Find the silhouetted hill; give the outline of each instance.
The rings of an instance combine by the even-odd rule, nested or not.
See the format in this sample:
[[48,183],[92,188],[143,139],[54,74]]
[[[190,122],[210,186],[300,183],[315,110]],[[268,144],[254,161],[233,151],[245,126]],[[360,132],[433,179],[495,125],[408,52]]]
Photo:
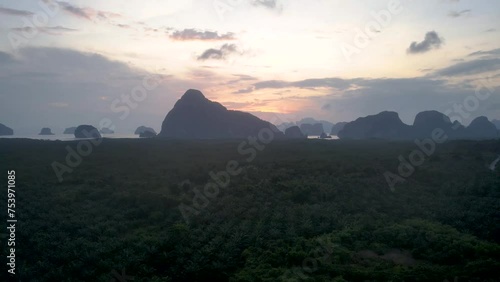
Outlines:
[[276,125],[279,130],[283,132],[287,129],[291,127],[296,126],[296,123],[294,122],[285,122],[283,123],[282,123],[278,125]]
[[395,140],[405,140],[429,138],[433,136],[433,132],[438,129],[444,132],[448,140],[463,139],[489,139],[498,138],[498,131],[493,123],[492,123],[485,117],[478,117],[466,128],[457,121],[452,123],[449,117],[437,111],[425,111],[417,114],[412,126],[404,124],[399,118],[398,114],[394,112],[383,112],[375,115],[359,118],[355,121],[345,125],[343,130],[340,131],[338,135],[340,139],[366,139],[375,138]]
[[[313,118],[309,117],[307,117],[295,123],[300,127],[303,124],[308,124],[315,125],[319,123],[322,124],[322,129],[323,127],[324,132],[330,132],[334,124],[328,121],[322,120],[317,120]],[[320,135],[322,133],[320,133],[316,135]]]
[[97,128],[94,127],[90,125],[81,125],[76,128],[75,133],[74,133],[76,138],[101,138],[101,135],[97,129]]
[[291,127],[286,129],[285,132],[285,137],[289,139],[306,139],[307,137],[308,136],[304,135],[298,126],[293,126]]
[[139,135],[147,131],[151,132],[152,134],[153,132],[155,136],[157,133],[153,128],[144,126],[140,126],[135,130],[134,134],[137,135]]
[[[317,120],[313,118],[310,117],[304,118],[299,121],[295,122],[285,122],[276,126],[281,130],[283,131],[293,126],[297,126],[301,127],[301,125],[306,124],[312,125],[319,124],[317,123],[322,124],[323,131],[325,132],[329,132],[331,131],[334,124],[328,121],[322,120]],[[313,135],[320,135],[321,133],[320,131],[319,134],[310,134]]]
[[66,128],[63,133],[64,134],[74,134],[74,133],[76,129],[76,127],[68,127],[70,128]]
[[257,136],[261,130],[270,129],[274,132],[274,138],[281,138],[285,136],[275,126],[248,113],[244,112],[228,110],[219,103],[208,100],[200,91],[191,89],[186,92],[176,103],[163,122],[161,131],[159,136],[166,138],[189,139],[214,139],[237,138],[246,138],[250,136]]
[[13,129],[8,127],[3,124],[0,123],[0,136],[9,136],[14,134],[14,133]]
[[466,136],[472,139],[493,139],[498,138],[498,131],[495,125],[491,122],[485,117],[481,116],[473,120],[469,126],[465,129],[466,133]]
[[41,135],[54,135],[54,133],[52,133],[50,128],[42,128],[40,133],[38,134]]
[[375,138],[400,140],[408,138],[410,131],[410,127],[402,122],[399,117],[398,113],[385,111],[378,114],[359,118],[352,122],[347,123],[342,130],[338,133],[338,137],[342,139],[368,139]]
[[452,123],[448,116],[444,114],[437,111],[425,111],[417,114],[414,121],[412,129],[412,136],[408,136],[410,140],[410,138],[427,138],[431,136],[433,131],[437,128],[442,129],[447,135],[451,139],[455,139],[464,136],[464,129],[459,122]]

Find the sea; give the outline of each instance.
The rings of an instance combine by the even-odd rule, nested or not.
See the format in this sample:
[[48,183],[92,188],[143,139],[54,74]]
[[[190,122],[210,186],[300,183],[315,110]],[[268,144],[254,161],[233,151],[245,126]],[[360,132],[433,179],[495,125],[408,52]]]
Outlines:
[[[57,134],[53,135],[22,135],[4,136],[0,136],[0,138],[7,138],[14,139],[18,138],[38,140],[42,140],[57,141],[55,140],[63,141],[67,141],[82,140],[78,138],[75,138],[73,134]],[[138,139],[140,135],[130,134],[101,134],[103,138],[118,139]],[[340,139],[336,136],[332,134],[331,139],[322,139],[325,140],[335,140]],[[308,139],[319,139],[319,136],[308,136]]]
[[[14,139],[18,138],[38,140],[45,140],[54,141],[58,140],[61,141],[67,141],[82,140],[78,138],[75,138],[73,134],[56,134],[54,135],[20,135],[4,136],[0,136],[0,138],[7,138]],[[103,138],[120,139],[135,139],[139,138],[139,135],[129,134],[101,134]]]
[[[331,135],[331,138],[323,139],[321,140],[337,140],[339,139],[338,136],[334,135]],[[319,137],[321,136],[308,136],[308,139],[320,139]]]

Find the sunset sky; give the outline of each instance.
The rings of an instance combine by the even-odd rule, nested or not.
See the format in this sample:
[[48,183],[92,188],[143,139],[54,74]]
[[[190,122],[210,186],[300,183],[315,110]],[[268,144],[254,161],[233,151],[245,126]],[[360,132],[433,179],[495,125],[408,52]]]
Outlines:
[[[356,1],[338,0],[151,0],[134,1],[126,0],[49,2],[0,0],[0,122],[24,134],[38,132],[41,127],[51,127],[54,132],[81,124],[97,124],[104,118],[111,120],[119,132],[128,132],[140,125],[151,126],[158,130],[164,117],[186,90],[192,88],[199,89],[210,99],[221,103],[230,109],[247,111],[269,120],[296,121],[307,116],[333,122],[348,121],[385,110],[397,111],[404,122],[412,123],[417,112],[434,109],[444,112],[474,94],[477,84],[485,81],[492,93],[463,123],[468,124],[474,117],[485,115],[492,119],[500,118],[500,1],[428,0],[423,1],[399,0]],[[112,109],[122,105],[123,95],[129,95],[150,74],[162,75],[161,85],[148,91],[146,99],[133,104],[127,117]]]

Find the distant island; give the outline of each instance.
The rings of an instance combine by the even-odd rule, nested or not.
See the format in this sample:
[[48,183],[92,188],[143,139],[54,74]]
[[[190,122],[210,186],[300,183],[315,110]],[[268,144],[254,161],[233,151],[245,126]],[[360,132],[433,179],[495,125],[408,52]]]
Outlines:
[[189,89],[176,103],[173,108],[167,115],[162,124],[162,128],[159,137],[165,138],[188,139],[223,139],[246,138],[250,136],[256,136],[262,130],[267,128],[273,130],[275,138],[283,138],[284,134],[278,130],[276,126],[251,114],[244,112],[229,110],[219,103],[211,101],[204,96],[199,90]]
[[74,133],[76,129],[76,127],[68,127],[70,128],[66,128],[63,133],[64,134],[74,134]]
[[[358,118],[354,121],[333,123],[312,118],[305,118],[296,122],[286,122],[276,126],[249,113],[240,111],[229,110],[221,104],[207,99],[200,90],[190,89],[179,99],[165,117],[159,135],[153,128],[142,125],[135,130],[134,134],[142,138],[150,138],[154,137],[174,139],[239,139],[257,135],[263,129],[270,129],[274,134],[274,138],[282,139],[305,139],[309,136],[316,136],[320,139],[333,139],[329,134],[344,140],[380,139],[389,140],[410,140],[428,138],[437,130],[441,130],[448,140],[479,140],[500,138],[500,120],[489,121],[487,117],[482,116],[475,118],[467,127],[456,121],[452,122],[448,116],[435,110],[421,112],[416,115],[413,124],[409,125],[404,123],[397,112],[389,111],[384,111],[377,114]],[[82,125],[78,127],[69,127],[64,130],[64,134],[74,134],[76,138],[90,138],[83,133],[90,132],[91,138],[101,138],[101,134],[114,134],[113,130],[106,128],[99,130],[89,125]],[[15,134],[12,129],[0,123],[0,136],[6,136]],[[44,127],[38,135],[54,135],[49,127]]]
[[5,125],[0,123],[0,136],[10,136],[14,134],[14,133],[13,129],[8,127]]
[[50,128],[42,128],[40,133],[38,134],[41,135],[54,135],[54,132],[53,134]]
[[[186,139],[212,139],[245,138],[256,135],[262,128],[271,128],[278,138],[297,139],[309,136],[317,136],[321,139],[331,139],[327,132],[337,136],[341,139],[375,139],[398,140],[412,140],[416,138],[429,138],[436,129],[440,129],[450,140],[463,139],[494,139],[500,137],[498,128],[485,117],[479,117],[473,120],[469,126],[465,127],[457,121],[453,122],[444,114],[437,111],[426,111],[418,113],[412,125],[403,124],[397,112],[385,111],[378,114],[359,118],[351,122],[340,122],[336,124],[324,121],[317,121],[311,118],[307,118],[295,123],[290,122],[275,126],[249,113],[229,110],[220,104],[209,100],[198,90],[190,89],[176,103],[174,107],[167,115],[163,122],[161,131],[158,136],[163,138]],[[145,131],[147,127],[139,127],[136,132]],[[279,131],[278,127],[284,128],[285,134]],[[324,125],[330,127],[325,131]],[[149,133],[147,137],[155,136]]]
[[90,125],[81,125],[77,127],[74,134],[75,136],[75,138],[102,138],[102,137],[98,130],[94,127]]
[[151,135],[151,133],[155,135],[157,135],[157,133],[153,128],[144,126],[140,126],[135,130],[134,134],[136,135],[140,135],[143,134],[147,132],[149,132],[149,135]]
[[453,122],[444,114],[437,111],[426,111],[418,113],[414,121],[413,125],[407,125],[400,120],[398,113],[386,111],[378,114],[360,118],[352,122],[347,123],[342,130],[339,131],[338,135],[340,139],[374,139],[401,140],[410,140],[418,138],[428,138],[432,136],[436,130],[441,130],[450,140],[463,139],[494,139],[499,137],[499,132],[495,125],[485,117],[479,117],[473,120],[469,126],[465,127],[457,121]]
[[277,125],[278,129],[284,131],[288,128],[293,126],[297,126],[301,129],[303,133],[309,135],[320,136],[322,132],[330,132],[335,125],[334,123],[328,121],[322,120],[317,120],[311,117],[307,117],[300,120],[296,122],[287,122]]

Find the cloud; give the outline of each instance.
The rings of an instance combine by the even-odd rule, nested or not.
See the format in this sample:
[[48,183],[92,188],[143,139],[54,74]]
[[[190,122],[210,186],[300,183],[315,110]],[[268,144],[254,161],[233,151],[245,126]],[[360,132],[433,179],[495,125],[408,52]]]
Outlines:
[[431,31],[426,33],[425,38],[422,42],[412,42],[409,48],[407,49],[407,53],[412,54],[424,53],[429,51],[434,48],[436,48],[434,49],[440,48],[443,43],[443,39],[439,37],[439,36],[435,31]]
[[252,86],[249,87],[244,89],[241,89],[234,92],[231,93],[233,94],[245,94],[250,93],[254,91],[254,87]]
[[496,49],[486,51],[482,51],[482,50],[474,52],[468,55],[469,56],[500,56],[500,48]]
[[130,25],[124,24],[116,24],[116,26],[124,29],[129,29],[132,27]]
[[283,3],[277,0],[249,0],[252,6],[257,7],[261,7],[274,12],[281,13],[283,10]]
[[46,27],[42,27],[34,28],[36,27],[24,26],[26,27],[21,27],[11,28],[11,31],[32,33],[35,30],[39,30],[37,31],[52,35],[60,35],[64,33],[78,31],[78,29],[69,28],[61,26]]
[[254,83],[255,89],[261,89],[272,88],[276,89],[290,87],[292,83],[288,82],[279,80],[272,80],[268,81],[262,81],[255,84]]
[[324,104],[321,108],[322,110],[327,111],[331,110],[332,106],[331,104],[327,103],[328,104]]
[[440,76],[456,76],[471,75],[483,73],[492,71],[496,71],[500,69],[500,58],[491,58],[485,59],[481,58],[475,60],[464,62],[459,63],[445,68],[437,71],[433,74]]
[[61,26],[55,26],[51,27],[47,27],[46,29],[56,31],[67,31],[69,32],[78,31],[78,29],[69,28]]
[[[143,85],[143,79],[155,73],[132,67],[122,62],[112,60],[100,54],[76,51],[71,49],[40,47],[18,48],[16,55],[0,52],[0,101],[9,101],[9,107],[1,107],[0,119],[12,126],[20,134],[38,133],[40,126],[49,125],[55,130],[80,124],[92,124],[96,126],[102,118],[109,118],[117,127],[117,132],[128,132],[143,124],[154,125],[161,121],[180,96],[189,88],[208,89],[208,82],[203,80],[189,80],[163,75],[163,80],[158,87],[148,92],[147,99],[139,103],[131,99],[135,106],[125,120],[119,119],[123,112],[113,111],[111,105],[116,99],[121,101],[124,95],[130,96],[133,90]],[[116,107],[126,105],[122,101]],[[104,101],[102,97],[110,97]]]
[[486,32],[495,32],[498,30],[494,28],[491,28],[485,31]]
[[75,16],[89,20],[92,20],[92,18],[95,14],[95,10],[88,8],[81,8],[74,6],[67,2],[59,1],[57,2],[63,10]]
[[270,9],[274,9],[277,8],[277,0],[253,0],[252,3],[253,5],[258,6],[263,6]]
[[9,77],[16,75],[19,77],[23,75],[30,76],[34,73],[47,74],[53,74],[48,78],[60,77],[64,77],[73,79],[80,74],[79,80],[86,79],[100,81],[104,79],[115,79],[122,76],[129,77],[129,74],[139,72],[132,69],[125,64],[120,62],[110,60],[104,56],[94,53],[79,52],[71,49],[40,47],[21,48],[18,53],[18,60],[19,64],[11,68],[3,68],[0,65],[0,77]]
[[354,80],[347,80],[339,78],[312,78],[310,79],[290,82],[278,80],[262,81],[254,84],[256,90],[260,89],[271,88],[276,88],[274,89],[283,88],[293,87],[300,88],[308,88],[325,87],[339,89],[346,89],[351,86]]
[[424,92],[434,92],[439,88],[446,84],[445,80],[435,78],[427,77],[401,78],[378,78],[374,79],[368,78],[357,78],[347,79],[336,77],[328,78],[312,78],[303,80],[293,81],[276,80],[260,81],[251,85],[251,87],[239,90],[237,93],[248,93],[252,91],[264,89],[273,89],[294,88],[309,89],[319,87],[329,90],[336,93],[355,93],[375,90],[379,93],[391,93],[403,95],[414,87],[418,87],[418,90]]
[[[446,80],[427,77],[417,77],[413,78],[390,78],[374,79],[366,78],[358,79],[354,82],[357,87],[343,91],[339,94],[331,95],[326,95],[311,99],[319,108],[326,104],[330,104],[330,108],[329,112],[335,117],[330,120],[352,120],[358,117],[376,113],[387,110],[391,110],[399,112],[404,122],[413,123],[414,116],[419,112],[425,110],[438,110],[442,112],[452,107],[456,103],[462,103],[467,96],[474,95],[474,87],[470,85],[456,85],[448,83]],[[491,115],[491,111],[483,108],[477,110],[474,115]],[[491,96],[491,101],[498,101],[500,96],[496,97]]]
[[121,15],[116,13],[97,10],[87,7],[78,7],[67,2],[61,1],[57,1],[62,10],[70,14],[79,18],[92,21],[95,20],[106,20],[112,18],[121,17]]
[[351,84],[351,82],[340,78],[323,78],[321,79],[308,79],[299,81],[292,83],[292,86],[297,87],[304,88],[325,87],[329,87],[339,89],[344,89],[348,88]]
[[208,31],[203,31],[195,29],[183,29],[185,30],[177,31],[173,32],[170,36],[171,39],[180,41],[199,40],[206,41],[229,40],[234,40],[235,38],[233,33],[218,34],[218,32]]
[[252,76],[240,74],[233,74],[233,76],[235,76],[239,78],[238,80],[240,81],[244,81],[257,80],[257,78]]
[[[381,112],[387,110],[397,111],[406,122],[412,123],[415,115],[419,112],[425,110],[438,110],[443,112],[451,107],[456,103],[462,103],[465,98],[474,93],[475,89],[472,81],[458,85],[437,77],[425,76],[423,77],[401,78],[357,78],[347,79],[338,77],[320,78],[311,78],[303,80],[291,81],[278,80],[260,81],[233,93],[237,94],[248,93],[252,88],[267,89],[275,89],[298,88],[282,94],[279,101],[275,100],[273,96],[263,94],[259,101],[264,105],[274,105],[280,101],[288,101],[284,104],[302,105],[293,111],[296,116],[323,116],[323,119],[338,121],[343,120],[352,120],[358,117]],[[311,96],[311,92],[304,91],[297,89],[306,86],[325,87],[321,92],[317,91],[317,95]],[[482,108],[473,114],[492,116],[492,110]],[[493,102],[500,102],[500,95],[488,98]]]
[[239,53],[238,50],[237,46],[234,44],[224,44],[218,49],[214,49],[212,48],[205,51],[199,56],[198,56],[197,60],[201,61],[206,60],[212,59],[213,60],[223,60],[225,59],[230,55],[235,53]]
[[29,11],[13,9],[0,7],[0,14],[8,15],[13,16],[31,16],[35,14]]
[[258,80],[257,78],[252,76],[239,74],[234,74],[232,75],[238,77],[237,79],[231,80],[226,83],[228,84],[233,84],[244,81],[251,81]]
[[450,17],[457,18],[459,17],[468,15],[471,11],[470,9],[465,9],[467,10],[457,11],[450,11],[448,15]]

